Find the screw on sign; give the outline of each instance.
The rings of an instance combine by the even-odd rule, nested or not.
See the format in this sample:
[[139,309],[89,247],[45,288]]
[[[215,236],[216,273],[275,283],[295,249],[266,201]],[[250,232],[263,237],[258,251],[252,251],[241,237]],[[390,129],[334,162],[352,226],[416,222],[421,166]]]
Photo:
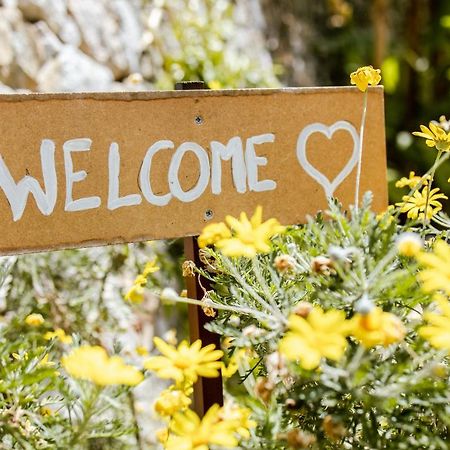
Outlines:
[[[208,90],[200,82],[179,85],[178,91],[71,94],[0,94],[0,255],[180,237],[185,237],[186,257],[200,266],[196,237],[210,219],[221,221],[229,214],[235,216],[242,211],[252,213],[257,205],[262,205],[266,215],[278,218],[282,224],[304,223],[307,216],[327,207],[328,196],[335,196],[346,206],[354,204],[360,142],[361,98],[357,88],[311,88]],[[361,192],[372,191],[374,195],[373,208],[380,211],[387,207],[387,197],[383,91],[381,87],[370,88],[361,172]],[[222,403],[221,379],[200,380],[195,389],[195,408],[201,414],[213,403]],[[203,344],[218,343],[218,337],[203,329],[207,317],[197,308],[190,308],[191,338],[201,337]],[[195,277],[187,280],[189,296],[201,299],[205,293]],[[205,280],[200,280],[206,290],[211,289]]]

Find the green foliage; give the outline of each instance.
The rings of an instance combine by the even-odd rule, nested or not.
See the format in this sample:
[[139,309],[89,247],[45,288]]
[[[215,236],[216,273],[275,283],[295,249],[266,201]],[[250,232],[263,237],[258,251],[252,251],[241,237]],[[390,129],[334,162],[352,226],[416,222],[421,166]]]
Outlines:
[[[232,259],[207,249],[211,272],[202,272],[215,283],[215,291],[209,294],[214,303],[234,308],[235,312],[221,311],[209,328],[228,337],[232,336],[230,354],[241,349],[252,349],[253,355],[240,370],[240,382],[248,391],[244,403],[251,406],[260,426],[245,448],[287,449],[292,448],[341,449],[447,449],[450,414],[449,373],[447,357],[416,336],[421,313],[431,302],[431,297],[420,289],[416,277],[416,264],[412,259],[398,255],[396,242],[401,231],[390,213],[377,217],[370,209],[370,195],[366,195],[363,206],[347,215],[337,203],[332,202],[327,212],[309,220],[306,225],[292,228],[273,241],[273,251],[267,255],[259,255],[253,262],[244,258]],[[306,302],[319,305],[326,310],[333,309],[345,310],[348,318],[356,312],[364,298],[399,317],[408,329],[404,341],[387,347],[377,346],[369,351],[352,340],[343,358],[338,362],[324,361],[318,370],[304,370],[296,363],[281,362],[275,368],[270,360],[286,330],[284,319]],[[315,444],[303,447],[292,445],[293,433],[301,429],[302,436],[314,436]],[[269,383],[268,400],[264,401],[260,393],[256,395],[259,376]],[[292,264],[289,270],[280,270],[279,256],[289,257]],[[315,266],[318,257],[327,257],[330,271]],[[232,382],[229,392],[243,396],[243,392]]]

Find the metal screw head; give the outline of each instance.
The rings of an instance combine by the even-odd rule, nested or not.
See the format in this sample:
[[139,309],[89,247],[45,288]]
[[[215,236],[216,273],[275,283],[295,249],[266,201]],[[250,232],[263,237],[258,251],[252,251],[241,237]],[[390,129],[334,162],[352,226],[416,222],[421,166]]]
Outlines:
[[213,211],[211,209],[207,209],[205,212],[204,216],[205,220],[209,220],[208,221],[212,219],[214,215]]
[[202,117],[200,116],[196,116],[195,118],[195,122],[197,125],[201,125],[204,121]]

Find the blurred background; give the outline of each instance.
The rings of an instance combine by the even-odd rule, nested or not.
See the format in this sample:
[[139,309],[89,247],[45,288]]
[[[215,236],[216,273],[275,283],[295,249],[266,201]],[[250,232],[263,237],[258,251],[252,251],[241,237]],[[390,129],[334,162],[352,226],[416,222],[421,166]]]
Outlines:
[[[398,201],[404,193],[394,187],[395,180],[412,170],[422,175],[432,163],[436,154],[409,133],[445,114],[450,120],[450,0],[442,0],[71,0],[0,0],[0,92],[105,91],[171,89],[178,80],[203,80],[212,88],[348,85],[350,72],[360,66],[370,64],[381,69],[385,88],[387,142],[391,201]],[[137,360],[151,350],[151,339],[154,334],[167,335],[170,340],[185,333],[184,311],[162,303],[148,292],[140,305],[125,303],[123,296],[145,263],[154,258],[162,270],[154,283],[183,290],[180,272],[182,247],[178,241],[173,241],[23,256],[8,259],[9,274],[0,292],[0,322],[39,311],[54,328],[59,327],[85,341],[111,347],[119,342],[131,359]],[[141,427],[135,438],[141,449],[155,441],[150,403],[159,388],[153,382],[139,387],[131,411]],[[437,184],[449,195],[450,168],[443,168],[438,173]],[[19,326],[19,334],[27,331]]]

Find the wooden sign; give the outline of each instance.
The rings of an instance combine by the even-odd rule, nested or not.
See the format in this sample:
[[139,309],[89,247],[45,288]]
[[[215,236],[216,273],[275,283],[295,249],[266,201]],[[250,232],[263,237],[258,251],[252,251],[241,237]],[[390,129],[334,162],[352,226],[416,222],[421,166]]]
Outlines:
[[[242,211],[252,212],[259,203],[264,206],[264,217],[275,217],[283,224],[304,223],[306,215],[327,207],[327,196],[336,196],[346,205],[353,204],[363,96],[356,88],[291,88],[218,91],[181,91],[137,93],[0,95],[0,253],[5,254],[197,235],[209,220],[220,221],[228,214],[237,215]],[[379,211],[387,206],[383,92],[381,86],[369,90],[367,121],[364,135],[361,192],[371,190],[374,194],[374,208]]]

